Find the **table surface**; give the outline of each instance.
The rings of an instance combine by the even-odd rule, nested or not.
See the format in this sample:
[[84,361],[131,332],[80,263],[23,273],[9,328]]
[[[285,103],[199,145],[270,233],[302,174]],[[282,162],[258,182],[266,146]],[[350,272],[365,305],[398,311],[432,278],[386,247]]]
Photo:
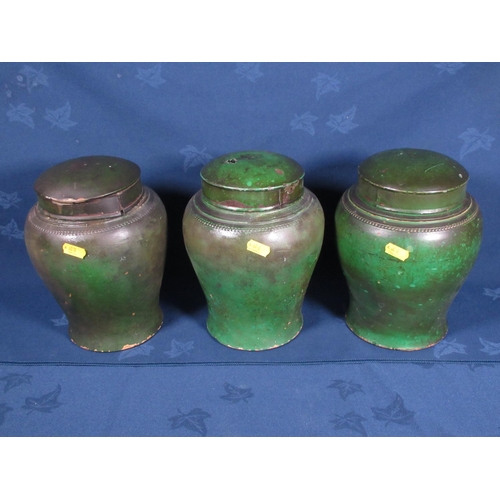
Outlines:
[[[500,279],[498,251],[499,177],[495,161],[500,133],[499,63],[260,63],[128,63],[76,64],[0,63],[0,86],[5,110],[0,121],[0,245],[2,285],[0,291],[0,436],[500,436],[500,329]],[[462,162],[470,175],[468,190],[480,204],[484,219],[484,238],[478,260],[449,311],[449,334],[433,348],[408,353],[381,349],[358,339],[343,323],[349,296],[335,252],[333,215],[341,194],[356,181],[359,162],[378,151],[402,147],[432,149]],[[71,158],[93,154],[120,156],[140,165],[143,182],[159,193],[169,215],[168,255],[161,294],[164,326],[150,341],[129,351],[104,354],[88,352],[69,342],[66,318],[31,266],[24,244],[23,227],[28,211],[36,203],[33,182],[46,168]],[[249,149],[271,150],[291,157],[304,166],[306,186],[318,196],[327,217],[324,245],[304,303],[304,328],[296,339],[281,348],[257,353],[235,351],[216,342],[204,328],[208,308],[184,248],[181,229],[182,215],[189,198],[200,188],[199,170],[211,159],[230,152]]]

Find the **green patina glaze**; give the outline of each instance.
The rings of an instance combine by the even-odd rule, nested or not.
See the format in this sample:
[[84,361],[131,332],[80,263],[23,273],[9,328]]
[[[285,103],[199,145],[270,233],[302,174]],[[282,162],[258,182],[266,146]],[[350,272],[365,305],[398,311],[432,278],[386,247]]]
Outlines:
[[[446,317],[449,307],[467,276],[477,256],[481,242],[482,220],[478,207],[474,200],[463,192],[460,209],[436,212],[433,216],[427,212],[419,219],[413,214],[395,214],[361,198],[357,184],[345,193],[337,209],[336,218],[337,243],[342,267],[349,286],[350,302],[346,318],[347,324],[356,335],[373,344],[391,349],[410,350],[420,349],[434,345],[446,335],[447,329]],[[391,175],[391,170],[400,168],[391,150],[388,154],[388,163],[384,164],[384,152],[377,155],[377,172]],[[438,176],[433,185],[431,180],[417,188],[418,176],[409,176],[411,188],[433,192],[437,186],[446,191],[445,180]],[[416,170],[422,171],[437,163],[441,155],[431,152],[432,161],[426,158],[425,152],[418,151],[424,165],[417,165]],[[408,252],[408,258],[403,260],[386,252],[386,246],[389,242]],[[389,176],[392,181],[396,179],[405,188],[404,179],[397,174]],[[458,183],[455,177],[450,176],[450,187]],[[404,170],[409,170],[410,161],[406,164],[403,158]],[[416,157],[410,153],[411,162]],[[414,195],[410,189],[409,196]]]
[[263,210],[279,207],[297,200],[302,195],[304,171],[300,165],[292,159],[280,154],[262,151],[243,151],[222,156],[213,160],[201,170],[202,190],[206,198],[215,204],[234,210]]
[[303,168],[292,159],[286,156],[275,153],[263,151],[242,151],[223,155],[213,160],[201,170],[201,179],[209,183],[227,188],[246,189],[250,186],[254,189],[267,189],[280,186],[284,184],[291,183],[304,176]]
[[[163,275],[166,247],[166,235],[167,217],[163,204],[152,190],[144,188],[141,196],[130,210],[118,217],[89,220],[61,218],[47,212],[37,205],[29,212],[25,227],[25,239],[29,255],[37,271],[67,316],[70,339],[84,349],[103,352],[116,351],[130,348],[145,341],[156,333],[161,326],[163,317],[159,304],[159,292]],[[63,247],[65,243],[85,249],[85,255],[82,259],[63,253]],[[124,170],[129,171],[127,161]]]
[[[198,192],[190,201],[185,212],[183,225],[186,248],[207,300],[209,313],[207,323],[208,331],[222,344],[236,349],[256,351],[274,348],[285,344],[294,338],[303,327],[302,305],[307,287],[318,258],[323,239],[324,223],[323,211],[316,197],[306,189],[297,200],[283,204],[280,208],[265,211],[239,210],[235,211],[208,200],[206,190]],[[258,179],[261,187],[265,178],[280,185],[275,176],[285,175],[273,171],[286,163],[294,168],[295,176],[287,173],[286,180],[292,183],[303,176],[302,169],[296,169],[293,161],[281,155],[257,152],[228,154],[220,159],[214,160],[215,164],[224,164],[228,159],[239,158],[248,166],[240,171],[241,178],[235,181],[230,173],[228,182],[230,190],[236,184],[243,186]],[[262,255],[249,250],[248,243],[251,239],[270,251]],[[268,158],[268,169],[274,172],[265,172],[262,158]],[[252,169],[252,158],[259,158],[255,165]],[[219,177],[218,182],[225,182]]]
[[410,214],[414,211],[418,217],[425,212],[435,213],[449,210],[459,207],[464,198],[466,191],[466,186],[469,176],[464,167],[447,156],[430,151],[417,149],[396,149],[379,153],[370,157],[359,166],[359,178],[357,190],[358,196],[368,203],[379,208]]
[[405,192],[410,194],[419,193],[427,194],[435,192],[444,192],[465,186],[469,178],[468,173],[464,167],[448,156],[432,151],[418,149],[405,148],[385,151],[374,155],[363,161],[359,168],[359,176],[385,189]]
[[[319,203],[308,191],[298,203],[302,206],[283,209],[288,212],[278,220],[266,213],[252,229],[252,222],[242,220],[223,223],[202,212],[204,206],[200,195],[187,207],[184,222],[184,236],[186,247],[207,300],[209,312],[207,327],[210,333],[221,343],[233,348],[254,351],[274,348],[289,342],[298,334],[302,326],[302,305],[305,293],[322,245],[324,219]],[[253,240],[269,247],[271,252],[265,257],[247,250],[248,240]]]

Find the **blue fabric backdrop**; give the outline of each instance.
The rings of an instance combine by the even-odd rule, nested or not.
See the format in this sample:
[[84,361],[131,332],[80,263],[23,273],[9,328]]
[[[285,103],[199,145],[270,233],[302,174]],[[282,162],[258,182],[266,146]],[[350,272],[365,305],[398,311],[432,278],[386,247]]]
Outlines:
[[[498,251],[499,179],[495,162],[500,132],[500,65],[492,63],[151,63],[78,63],[74,64],[0,63],[0,83],[3,111],[0,117],[0,245],[2,284],[0,291],[0,409],[0,435],[361,435],[498,435],[500,355],[500,279]],[[484,239],[478,260],[450,310],[448,337],[431,349],[408,353],[380,349],[360,340],[347,329],[342,318],[349,298],[335,252],[333,214],[341,193],[356,181],[358,163],[373,153],[396,147],[430,148],[459,160],[470,172],[469,192],[478,200],[484,215]],[[135,161],[141,168],[143,181],[159,193],[169,214],[169,246],[161,300],[166,322],[157,335],[140,347],[119,353],[99,354],[81,350],[67,339],[67,320],[32,268],[23,243],[23,224],[29,209],[36,201],[33,183],[43,170],[69,158],[95,154],[115,155]],[[188,200],[200,187],[199,169],[217,155],[245,149],[266,149],[287,155],[300,162],[306,171],[305,184],[318,196],[326,214],[325,243],[304,304],[304,329],[292,343],[269,352],[253,353],[234,351],[215,342],[204,329],[207,312],[204,298],[184,249],[181,230],[182,213]]]

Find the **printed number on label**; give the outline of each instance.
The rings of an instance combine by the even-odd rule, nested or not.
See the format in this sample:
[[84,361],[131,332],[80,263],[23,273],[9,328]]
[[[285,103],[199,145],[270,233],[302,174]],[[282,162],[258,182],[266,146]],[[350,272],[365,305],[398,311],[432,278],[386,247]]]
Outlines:
[[255,253],[261,256],[266,257],[268,256],[271,250],[271,248],[267,245],[261,243],[254,240],[249,240],[247,243],[247,250],[251,252]]
[[83,259],[86,255],[87,253],[85,249],[68,243],[64,243],[62,247],[64,255],[65,254],[70,255],[77,258]]
[[409,258],[410,254],[409,251],[396,245],[392,243],[388,243],[385,247],[385,252],[390,255],[402,261],[404,261]]

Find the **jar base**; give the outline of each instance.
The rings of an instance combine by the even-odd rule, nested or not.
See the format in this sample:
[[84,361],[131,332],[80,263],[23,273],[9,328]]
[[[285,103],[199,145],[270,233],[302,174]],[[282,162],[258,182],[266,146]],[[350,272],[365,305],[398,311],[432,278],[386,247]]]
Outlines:
[[347,315],[345,320],[348,327],[357,337],[366,342],[373,345],[390,350],[408,351],[407,352],[426,349],[434,346],[442,340],[447,335],[448,329],[446,325],[443,331],[436,332],[436,335],[425,335],[425,342],[420,342],[413,339],[408,340],[408,333],[400,334],[398,339],[394,334],[390,335],[386,334],[374,332],[366,328],[355,327],[350,324]]
[[288,337],[282,341],[277,341],[267,344],[263,342],[261,346],[255,346],[255,340],[253,343],[250,341],[239,343],[234,342],[230,340],[222,340],[228,336],[220,333],[216,334],[207,321],[207,330],[214,339],[221,344],[232,349],[242,351],[257,352],[275,349],[285,345],[289,343],[297,337],[301,331],[303,326],[303,321],[301,321],[296,332],[292,336]]
[[[72,342],[79,347],[83,349],[88,351],[102,353],[106,353],[119,352],[131,349],[143,344],[149,340],[156,335],[163,325],[163,314],[159,324],[153,332],[153,333],[142,339],[137,342],[127,343],[123,344],[116,341],[111,345],[109,349],[103,348],[98,348],[90,343],[86,342],[78,342],[73,338],[70,333],[69,337]],[[100,344],[104,344],[101,341]]]

